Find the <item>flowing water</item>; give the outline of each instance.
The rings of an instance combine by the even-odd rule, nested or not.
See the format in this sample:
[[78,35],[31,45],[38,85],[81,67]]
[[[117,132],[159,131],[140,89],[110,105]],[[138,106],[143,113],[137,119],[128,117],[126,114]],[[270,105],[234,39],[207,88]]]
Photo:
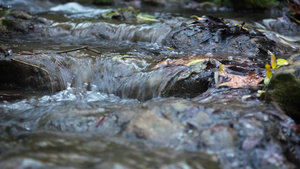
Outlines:
[[[129,112],[134,112],[142,114],[147,109],[155,109],[164,116],[162,112],[169,112],[169,105],[175,104],[178,108],[177,114],[183,110],[182,105],[188,105],[195,108],[188,108],[192,113],[194,109],[200,109],[201,104],[194,102],[190,99],[208,90],[213,80],[209,73],[201,75],[211,79],[206,81],[196,81],[200,78],[195,75],[193,84],[187,83],[176,83],[179,77],[204,69],[200,67],[195,70],[182,65],[168,66],[157,64],[168,59],[182,58],[190,55],[174,51],[161,45],[163,39],[171,29],[185,22],[192,21],[188,17],[193,14],[202,15],[198,13],[183,11],[159,11],[149,8],[142,10],[158,17],[159,22],[153,23],[124,22],[113,20],[96,19],[98,15],[109,10],[110,8],[103,9],[74,5],[68,6],[59,6],[53,7],[47,12],[37,14],[57,22],[39,36],[29,36],[12,39],[1,39],[0,43],[13,51],[19,65],[28,58],[35,61],[30,63],[37,66],[42,62],[50,73],[49,78],[45,78],[45,71],[28,66],[29,71],[33,70],[44,78],[38,83],[24,86],[26,79],[17,75],[5,81],[2,74],[1,79],[3,83],[0,95],[6,99],[1,99],[0,106],[0,168],[113,168],[159,168],[163,169],[180,168],[199,168],[214,169],[220,167],[220,162],[224,164],[225,168],[231,165],[237,168],[240,164],[225,162],[204,150],[199,143],[187,143],[194,141],[188,139],[182,142],[167,141],[155,142],[155,136],[148,142],[143,139],[126,134],[132,130],[126,126],[131,116],[125,116]],[[236,149],[231,149],[225,152],[217,152],[227,157],[222,159],[233,160]],[[253,112],[256,106],[264,106],[259,101],[254,99],[245,107]],[[216,112],[222,109],[223,104],[211,106],[209,99],[201,100],[207,107],[211,107]],[[240,106],[246,103],[233,102],[229,108],[238,114],[242,112],[236,105]],[[242,16],[243,20],[259,20],[263,16],[257,15]],[[221,119],[214,119],[220,123],[232,118],[228,115],[224,115]],[[11,74],[20,67],[16,66],[6,72]],[[263,60],[255,69],[262,71]],[[218,89],[212,93],[227,93],[222,89]],[[244,60],[243,56],[235,56],[235,60]],[[233,13],[225,13],[221,15],[233,17]],[[217,56],[221,59],[229,59],[233,56],[225,57]],[[228,94],[227,101],[235,94]],[[221,14],[212,12],[211,15],[219,16]],[[203,86],[198,89],[192,85]],[[37,60],[42,57],[43,62]],[[236,19],[241,19],[236,14]],[[62,52],[59,56],[56,52]],[[261,108],[256,110],[262,112]],[[52,76],[53,71],[56,75]]]

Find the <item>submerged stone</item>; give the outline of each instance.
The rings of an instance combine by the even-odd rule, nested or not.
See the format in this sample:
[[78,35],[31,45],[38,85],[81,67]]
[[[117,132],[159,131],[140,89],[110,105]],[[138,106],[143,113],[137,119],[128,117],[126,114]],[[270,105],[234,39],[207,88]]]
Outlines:
[[168,143],[177,142],[181,140],[184,135],[184,126],[177,122],[173,122],[166,119],[164,119],[158,116],[155,111],[144,111],[146,112],[141,112],[134,116],[132,120],[129,122],[126,128],[126,131],[134,136],[138,138],[156,142],[161,143]]
[[224,126],[220,126],[220,125],[203,131],[200,135],[200,145],[202,145],[206,150],[213,151],[222,151],[225,149],[233,149],[236,144],[237,137],[237,133],[231,128]]

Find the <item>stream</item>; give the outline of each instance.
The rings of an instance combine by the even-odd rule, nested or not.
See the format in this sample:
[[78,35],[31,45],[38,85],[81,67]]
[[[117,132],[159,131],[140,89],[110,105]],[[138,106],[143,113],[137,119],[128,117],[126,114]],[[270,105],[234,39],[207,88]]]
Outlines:
[[[265,55],[248,53],[258,51],[241,47],[239,54],[233,50],[231,54],[218,48],[215,53],[198,50],[179,50],[169,46],[166,40],[175,29],[174,38],[178,33],[176,28],[192,22],[191,15],[209,15],[253,24],[267,18],[276,18],[281,16],[276,14],[239,14],[227,11],[219,12],[201,12],[192,10],[158,9],[152,7],[142,8],[142,12],[155,16],[156,22],[147,22],[132,20],[101,19],[100,15],[116,7],[110,6],[103,7],[85,6],[74,3],[59,5],[50,3],[49,7],[27,4],[27,12],[39,11],[33,15],[43,18],[30,34],[1,37],[0,44],[14,54],[0,58],[0,169],[21,169],[36,168],[43,169],[100,168],[125,169],[129,168],[182,169],[243,169],[269,168],[295,169],[300,167],[300,134],[298,125],[275,104],[266,102],[258,97],[257,90],[263,88],[264,65],[270,61]],[[254,71],[258,82],[254,85],[250,84],[243,87],[228,87],[220,85],[226,78],[216,79],[216,72],[221,72],[220,65],[228,65],[227,69],[229,74],[244,76]],[[291,52],[299,50],[299,43],[289,43],[277,57],[287,58]],[[7,5],[17,5],[5,1],[1,2]]]

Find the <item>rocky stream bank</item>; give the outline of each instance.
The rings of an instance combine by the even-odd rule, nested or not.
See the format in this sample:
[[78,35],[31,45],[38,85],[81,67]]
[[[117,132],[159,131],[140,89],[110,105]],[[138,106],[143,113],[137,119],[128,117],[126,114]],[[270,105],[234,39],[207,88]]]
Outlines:
[[[1,56],[0,65],[0,166],[7,168],[152,168],[170,169],[175,168],[223,169],[236,168],[254,169],[265,168],[295,169],[300,167],[299,88],[299,41],[295,23],[285,19],[291,29],[284,34],[271,29],[270,23],[283,22],[283,19],[265,21],[269,26],[209,16],[193,19],[181,17],[158,16],[150,22],[139,22],[135,19],[112,22],[99,16],[98,20],[87,18],[73,18],[74,14],[66,13],[64,21],[52,20],[48,18],[61,14],[50,14],[45,18],[1,7],[0,15]],[[264,88],[265,69],[265,64],[270,63],[269,50],[279,58],[286,58],[289,64],[274,70],[269,86]],[[265,92],[261,97],[257,92],[263,88]],[[295,38],[290,36],[294,30]]]

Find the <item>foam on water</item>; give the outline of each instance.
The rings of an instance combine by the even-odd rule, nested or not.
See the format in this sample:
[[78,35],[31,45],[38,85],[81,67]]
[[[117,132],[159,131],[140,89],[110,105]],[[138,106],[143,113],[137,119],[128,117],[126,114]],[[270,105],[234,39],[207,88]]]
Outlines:
[[76,18],[93,17],[106,12],[110,11],[112,9],[102,9],[90,7],[86,7],[75,2],[68,2],[70,3],[62,4],[61,4],[57,6],[50,8],[50,11],[57,12],[62,12],[67,14],[69,14],[65,17]]

